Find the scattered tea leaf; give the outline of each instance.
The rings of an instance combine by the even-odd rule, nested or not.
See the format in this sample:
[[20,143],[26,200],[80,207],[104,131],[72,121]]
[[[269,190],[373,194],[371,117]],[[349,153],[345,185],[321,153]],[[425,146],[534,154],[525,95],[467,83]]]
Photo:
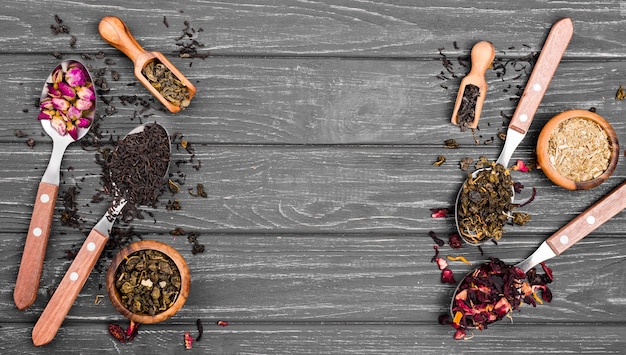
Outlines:
[[626,98],[626,91],[623,86],[620,85],[618,89],[617,90],[615,97],[616,100],[622,100]]

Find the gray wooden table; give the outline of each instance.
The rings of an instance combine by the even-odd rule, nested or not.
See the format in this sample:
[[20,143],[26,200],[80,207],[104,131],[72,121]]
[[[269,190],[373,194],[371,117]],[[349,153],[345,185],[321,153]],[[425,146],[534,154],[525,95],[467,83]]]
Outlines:
[[[422,1],[280,1],[86,2],[5,0],[0,13],[0,141],[2,156],[0,171],[0,353],[6,354],[92,354],[97,353],[182,354],[184,332],[197,336],[196,320],[203,322],[204,334],[188,353],[260,354],[401,353],[427,354],[494,353],[623,353],[626,342],[626,214],[620,214],[561,256],[548,262],[554,271],[553,302],[526,308],[466,341],[454,341],[452,327],[438,325],[438,316],[446,312],[454,286],[441,283],[429,230],[444,238],[455,229],[453,218],[432,219],[430,208],[450,207],[465,176],[458,163],[465,157],[495,159],[504,143],[496,136],[504,130],[530,70],[529,55],[538,53],[553,22],[571,16],[576,31],[525,139],[512,158],[531,163],[538,132],[553,115],[567,109],[593,107],[613,125],[620,140],[626,142],[626,102],[614,99],[619,85],[626,85],[626,5],[619,0],[542,2],[426,0]],[[96,199],[103,187],[95,142],[105,147],[142,121],[165,121],[178,136],[171,173],[182,183],[179,194],[165,193],[156,209],[145,208],[144,218],[118,224],[124,233],[169,243],[185,257],[192,273],[191,295],[177,315],[159,324],[141,326],[136,340],[121,345],[108,334],[108,323],[128,324],[105,297],[105,270],[116,247],[110,247],[84,287],[54,341],[43,347],[32,346],[31,329],[72,260],[66,254],[77,247],[106,209],[110,198]],[[79,58],[107,81],[110,91],[99,93],[98,126],[86,142],[69,146],[62,165],[62,180],[39,293],[32,308],[17,311],[12,295],[37,186],[50,157],[51,143],[38,122],[36,103],[47,75],[60,58]],[[528,189],[537,188],[536,200],[523,209],[533,217],[524,227],[510,227],[501,243],[455,250],[444,247],[441,255],[463,255],[475,266],[491,255],[512,263],[528,256],[540,242],[626,179],[626,166],[621,160],[610,180],[589,191],[567,191],[552,184],[539,170],[517,175]],[[133,78],[131,61],[99,37],[97,23],[104,15],[120,15],[145,49],[164,53],[199,89],[188,110],[172,116]],[[476,137],[450,124],[452,105],[473,44],[483,39],[495,43],[497,65],[486,73],[490,87]],[[171,235],[175,228],[197,234],[206,251],[194,254],[186,235]],[[209,57],[179,57],[179,51],[186,45]],[[458,279],[473,266],[449,262]],[[53,34],[56,14],[70,32]],[[454,138],[461,148],[444,149],[444,140]],[[207,197],[192,196],[202,183]],[[447,159],[440,167],[432,164],[441,154]],[[61,220],[73,211],[73,224]],[[181,136],[189,143],[187,151],[180,146]],[[166,208],[177,199],[180,210]]]

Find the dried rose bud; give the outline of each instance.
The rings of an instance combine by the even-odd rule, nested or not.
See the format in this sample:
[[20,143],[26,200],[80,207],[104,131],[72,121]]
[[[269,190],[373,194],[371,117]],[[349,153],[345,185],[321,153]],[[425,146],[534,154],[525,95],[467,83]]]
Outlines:
[[72,87],[85,85],[87,81],[87,76],[85,71],[80,67],[72,64],[65,75],[65,81]]
[[47,84],[44,96],[39,104],[40,110],[38,117],[39,120],[49,120],[52,127],[62,136],[68,134],[75,140],[78,139],[78,128],[88,128],[91,124],[91,119],[87,118],[92,116],[96,98],[93,85],[89,80],[89,74],[80,62],[70,62],[65,70],[63,65],[56,66],[51,75],[51,81]]

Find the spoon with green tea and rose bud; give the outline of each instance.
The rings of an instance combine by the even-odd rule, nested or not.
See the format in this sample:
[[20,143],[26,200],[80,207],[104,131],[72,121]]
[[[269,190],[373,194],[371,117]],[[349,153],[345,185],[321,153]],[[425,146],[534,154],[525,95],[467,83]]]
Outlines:
[[130,202],[135,205],[154,205],[161,190],[164,186],[170,162],[171,146],[169,135],[164,127],[156,123],[139,125],[118,142],[114,151],[109,154],[105,166],[110,178],[110,188],[113,199],[103,218],[95,225],[79,250],[34,327],[32,337],[34,345],[39,346],[47,344],[54,338],[105,247],[113,225],[125,206]]
[[[499,265],[497,269],[491,271],[489,275],[481,274],[487,264],[483,264],[466,275],[459,283],[453,295],[450,307],[450,313],[453,319],[452,323],[462,332],[466,329],[485,329],[486,325],[497,321],[505,317],[526,297],[532,292],[532,286],[524,283],[527,272],[537,265],[562,253],[591,233],[626,208],[626,181],[595,203],[541,243],[537,250],[524,260],[512,266]],[[488,299],[486,293],[496,289],[497,298],[489,301],[475,302],[476,299]],[[490,285],[489,278],[501,280]],[[472,292],[485,295],[476,297],[472,296]]]
[[96,98],[92,79],[87,69],[81,62],[73,60],[66,60],[57,65],[48,77],[42,91],[40,99],[40,112],[38,116],[45,132],[52,138],[53,146],[51,157],[38,188],[14,291],[14,302],[18,309],[23,310],[29,307],[36,299],[43,267],[55,206],[58,195],[60,176],[60,167],[65,151],[70,144],[84,137],[90,129],[95,116]]
[[[497,240],[501,237],[502,227],[509,213],[514,196],[513,182],[508,175],[508,167],[509,161],[514,151],[524,138],[552,78],[573,35],[573,24],[571,18],[565,18],[556,22],[552,27],[537,60],[508,127],[505,143],[499,157],[493,166],[477,170],[470,174],[459,191],[455,205],[455,219],[458,232],[465,241],[470,244],[478,245],[492,239]],[[510,203],[494,211],[488,211],[478,203],[485,200],[486,196],[479,196],[472,187],[480,184],[487,179],[491,179],[491,185],[501,185],[503,181],[508,180],[509,187],[501,189],[500,198]],[[486,226],[484,221],[489,221],[490,225]],[[502,169],[494,170],[499,165]]]

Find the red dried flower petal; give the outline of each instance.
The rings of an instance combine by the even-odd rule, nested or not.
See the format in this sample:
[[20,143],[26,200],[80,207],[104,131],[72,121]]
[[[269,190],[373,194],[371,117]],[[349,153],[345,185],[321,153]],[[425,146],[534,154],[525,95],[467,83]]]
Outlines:
[[511,170],[517,170],[521,172],[529,172],[529,168],[526,165],[522,160],[517,160],[516,165],[511,168]]
[[454,339],[456,340],[460,340],[465,338],[466,334],[466,332],[464,328],[458,328],[455,333],[454,335]]
[[551,283],[553,280],[553,274],[552,269],[548,267],[545,263],[546,262],[542,262],[540,263],[545,273],[548,278],[548,279]]
[[122,343],[126,343],[126,336],[125,332],[121,326],[117,324],[113,323],[110,323],[108,327],[109,332],[111,336],[112,336],[117,340]]
[[192,349],[193,339],[190,334],[188,331],[184,333],[184,341],[185,349]]
[[448,216],[451,212],[449,208],[434,208],[430,209],[431,213],[432,213],[431,216],[433,218],[444,218]]
[[462,247],[463,242],[461,236],[457,233],[452,233],[449,235],[449,239],[448,243],[453,249],[457,249]]
[[451,269],[447,268],[446,268],[442,270],[441,279],[442,283],[456,284],[456,279],[455,281],[454,275]]
[[443,270],[447,268],[448,264],[446,260],[442,258],[437,257],[436,259],[435,257],[435,262],[436,262],[440,270]]
[[126,342],[130,342],[131,341],[137,336],[139,328],[140,323],[136,323],[131,321],[131,322],[125,333],[126,337]]

